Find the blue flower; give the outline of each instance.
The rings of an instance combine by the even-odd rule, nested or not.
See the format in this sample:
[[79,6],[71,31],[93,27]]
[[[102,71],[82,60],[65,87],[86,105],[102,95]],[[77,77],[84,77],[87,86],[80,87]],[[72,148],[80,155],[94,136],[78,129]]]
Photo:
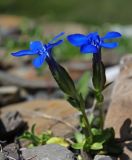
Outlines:
[[68,36],[67,35],[67,40],[73,45],[77,47],[80,47],[80,52],[85,53],[98,53],[102,47],[105,48],[114,48],[118,46],[118,43],[116,42],[105,42],[105,40],[114,39],[112,38],[117,38],[121,37],[121,34],[117,32],[108,32],[104,37],[100,37],[98,33],[99,32],[93,32],[86,35],[80,34],[72,34]]
[[13,56],[19,57],[29,55],[37,55],[37,56],[33,61],[33,65],[37,68],[41,67],[44,62],[46,59],[46,58],[50,57],[49,58],[51,57],[51,53],[52,47],[53,49],[56,45],[57,46],[63,42],[63,40],[58,40],[56,43],[55,41],[60,37],[65,34],[63,33],[65,32],[61,32],[61,33],[54,37],[49,43],[45,44],[44,44],[40,41],[34,41],[30,42],[30,49],[26,50],[22,50],[17,52],[12,53]]

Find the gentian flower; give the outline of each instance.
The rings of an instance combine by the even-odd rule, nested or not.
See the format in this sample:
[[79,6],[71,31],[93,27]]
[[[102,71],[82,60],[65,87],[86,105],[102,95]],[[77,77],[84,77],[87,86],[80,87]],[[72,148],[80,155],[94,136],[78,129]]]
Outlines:
[[92,32],[94,33],[90,33],[86,35],[80,34],[72,34],[68,36],[67,35],[67,40],[73,45],[77,47],[80,47],[80,52],[85,53],[98,53],[102,47],[105,48],[114,48],[118,46],[118,43],[116,42],[107,42],[104,40],[114,39],[112,38],[117,38],[121,37],[121,34],[117,32],[108,32],[105,36],[101,37],[99,36],[98,32]]
[[30,55],[37,55],[37,56],[33,61],[33,65],[37,68],[41,67],[44,62],[47,59],[45,58],[50,58],[51,56],[51,52],[54,47],[57,46],[63,42],[63,40],[58,40],[56,43],[55,41],[60,37],[65,34],[63,33],[65,32],[61,32],[61,33],[54,37],[49,43],[45,44],[44,44],[40,41],[34,41],[30,42],[30,49],[26,50],[22,50],[17,52],[12,53],[12,55],[18,57]]

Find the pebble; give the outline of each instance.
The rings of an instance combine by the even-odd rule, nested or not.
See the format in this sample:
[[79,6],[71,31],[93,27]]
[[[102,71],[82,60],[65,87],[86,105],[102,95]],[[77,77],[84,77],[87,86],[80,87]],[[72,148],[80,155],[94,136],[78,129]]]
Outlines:
[[3,113],[1,114],[0,125],[0,140],[3,140],[12,141],[17,135],[21,135],[19,134],[23,132],[27,125],[25,121],[23,119],[21,114],[17,111],[13,111],[11,112]]
[[94,158],[94,160],[117,160],[117,159],[109,156],[103,155],[96,155]]
[[25,159],[32,158],[32,160],[37,160],[35,159],[42,160],[74,160],[74,155],[71,151],[66,148],[56,144],[47,144],[49,145],[40,146],[29,149],[26,149],[22,151],[22,154]]

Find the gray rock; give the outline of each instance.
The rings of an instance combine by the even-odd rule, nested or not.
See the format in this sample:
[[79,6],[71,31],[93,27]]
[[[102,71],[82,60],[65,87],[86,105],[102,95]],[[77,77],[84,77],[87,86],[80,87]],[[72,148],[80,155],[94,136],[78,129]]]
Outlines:
[[7,145],[3,148],[3,152],[6,158],[11,159],[12,158],[13,159],[17,159],[15,160],[19,159],[19,156],[16,148],[16,144],[14,143],[12,143]]
[[0,139],[3,140],[12,141],[14,137],[15,137],[24,131],[24,130],[27,126],[26,122],[23,119],[21,115],[18,111],[11,111],[13,112],[9,112],[1,114],[0,125]]
[[64,96],[63,92],[57,89],[57,90],[51,92],[53,93],[47,93],[47,91],[38,91],[34,97],[32,98],[35,99],[56,99],[60,98],[60,99],[64,97]]
[[0,160],[5,160],[5,156],[3,152],[0,152]]
[[39,100],[34,100],[26,102],[20,103],[15,104],[4,107],[1,110],[2,113],[8,113],[6,112],[16,111],[16,110],[20,112],[24,120],[28,122],[29,130],[30,130],[33,124],[36,123],[36,132],[39,134],[43,133],[42,132],[51,129],[55,136],[65,137],[69,137],[73,132],[77,130],[76,127],[77,126],[78,126],[79,121],[77,116],[75,115],[78,115],[78,111],[70,105],[67,101],[63,100],[55,99],[57,100],[53,100],[37,99]]
[[110,157],[111,156],[101,155],[96,155],[94,158],[94,160],[116,160],[116,158]]
[[35,159],[40,160],[74,160],[74,154],[66,148],[56,144],[49,144],[47,145],[35,147],[31,149],[26,149],[22,151],[23,155],[22,153],[24,159],[32,158],[32,160],[37,160]]
[[31,80],[30,78],[30,80],[22,78],[19,77],[10,73],[8,73],[4,71],[0,71],[0,83],[4,85],[12,85],[25,88],[36,89],[36,88],[39,89],[43,89],[47,88],[47,86],[50,88],[55,88],[58,86],[54,83],[56,82],[51,83],[41,80]]
[[4,86],[0,87],[0,95],[14,95],[18,93],[19,92],[19,88],[15,86]]

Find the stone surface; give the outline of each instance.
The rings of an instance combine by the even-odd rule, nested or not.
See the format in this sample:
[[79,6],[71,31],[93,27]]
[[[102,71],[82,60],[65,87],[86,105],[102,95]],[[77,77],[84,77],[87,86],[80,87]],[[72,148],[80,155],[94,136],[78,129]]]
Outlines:
[[16,111],[12,111],[5,113],[1,114],[0,125],[0,138],[1,140],[5,140],[9,141],[13,140],[16,136],[21,134],[24,130],[26,127],[26,121],[25,123],[20,113]]
[[5,160],[6,159],[5,156],[3,152],[0,152],[0,160]]
[[31,149],[26,149],[22,151],[24,153],[22,154],[25,159],[31,158],[33,160],[37,160],[35,159],[42,160],[74,160],[74,154],[66,148],[56,144],[49,144],[47,145],[35,147]]
[[0,95],[4,95],[13,94],[17,94],[19,90],[16,86],[4,86],[0,87]]
[[14,86],[1,86],[0,89],[0,97],[1,101],[0,102],[0,106],[2,106],[7,105],[12,103],[17,102],[21,99],[20,90],[18,87]]
[[[132,145],[132,56],[130,55],[123,57],[121,61],[120,73],[118,77],[115,82],[111,98],[111,102],[109,108],[107,116],[106,115],[105,127],[112,127],[115,129],[116,137],[122,139],[122,141],[127,141],[123,143],[124,149],[124,153],[125,157],[129,157],[128,159],[130,159],[132,158],[132,149],[130,149]],[[128,158],[122,158],[122,160],[128,160],[126,159]]]
[[19,111],[23,117],[25,121],[27,121],[30,129],[35,122],[36,126],[36,132],[39,133],[43,131],[52,130],[55,135],[58,136],[65,136],[75,131],[75,126],[79,125],[78,124],[78,120],[76,116],[73,115],[76,115],[78,113],[76,109],[71,106],[67,101],[63,100],[52,100],[48,101],[44,100],[32,100],[34,101],[20,103],[12,105],[7,106],[1,109],[2,114],[3,113],[7,113],[13,111]]
[[[56,88],[56,84],[53,79],[52,77],[52,81],[49,81],[49,78],[47,81],[41,80],[36,77],[36,79],[33,79],[32,75],[29,71],[28,73],[26,72],[28,74],[30,75],[27,75],[31,77],[27,78],[26,78],[25,74],[23,78],[19,77],[21,76],[16,76],[15,74],[11,74],[7,72],[3,71],[0,71],[0,83],[4,85],[14,85],[20,87],[34,89],[39,88],[44,89],[48,87],[51,88]],[[19,70],[19,74],[22,74],[23,75],[22,71]],[[28,70],[28,68],[25,69]],[[33,72],[35,72],[34,70]],[[41,78],[42,80],[42,77]]]
[[116,160],[116,158],[110,157],[111,156],[101,155],[96,155],[94,158],[94,160]]
[[20,27],[20,25],[22,22],[22,18],[17,16],[5,15],[0,15],[0,21],[1,19],[0,23],[0,27],[4,28],[9,29],[17,28],[19,25]]
[[[16,148],[16,144],[15,143],[11,143],[12,144],[7,145],[3,148],[3,152],[6,158],[12,159],[11,158],[13,158],[18,160],[19,159],[19,156]],[[10,157],[10,158],[9,157]]]

